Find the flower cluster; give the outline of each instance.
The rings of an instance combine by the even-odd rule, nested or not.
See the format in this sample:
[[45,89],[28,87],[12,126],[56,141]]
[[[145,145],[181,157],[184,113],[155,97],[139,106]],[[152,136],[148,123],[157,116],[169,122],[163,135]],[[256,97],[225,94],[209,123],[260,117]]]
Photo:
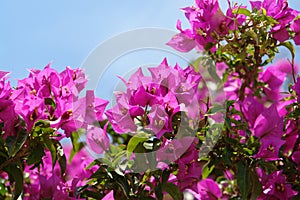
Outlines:
[[[288,2],[285,0],[275,0],[277,1],[264,0],[263,2],[257,1],[250,1],[252,8],[252,9],[263,10],[267,15],[272,17],[278,22],[272,27],[271,32],[272,33],[274,38],[281,42],[283,42],[290,38],[287,27],[291,26],[291,29],[296,32],[297,21],[293,22],[292,26],[290,22],[294,20],[300,12],[288,7]],[[299,43],[299,41],[296,37],[294,42]]]
[[[84,129],[86,133],[85,142],[90,149],[95,153],[102,154],[104,150],[108,149],[110,141],[106,132],[105,127],[101,127],[94,122],[105,121],[103,114],[108,101],[95,97],[93,91],[86,91],[86,96],[79,98],[79,93],[83,90],[87,81],[85,75],[81,69],[74,69],[67,67],[63,72],[59,73],[48,65],[42,70],[31,70],[28,77],[18,81],[18,85],[14,90],[6,80],[7,72],[0,72],[1,76],[0,83],[1,90],[0,101],[1,110],[0,115],[1,131],[1,149],[3,154],[1,167],[6,173],[1,172],[1,177],[7,178],[12,176],[10,169],[16,166],[10,164],[11,160],[19,159],[21,166],[17,166],[16,170],[24,169],[25,177],[19,177],[20,180],[9,178],[15,181],[21,181],[21,186],[24,178],[24,199],[31,199],[49,198],[60,199],[76,199],[76,188],[85,185],[86,179],[90,177],[97,167],[93,167],[89,170],[84,170],[94,159],[82,149],[82,143],[79,143],[79,129]],[[73,146],[78,145],[74,150],[70,146],[63,148],[59,141],[65,137],[72,137]],[[66,163],[66,155],[70,157],[68,165]],[[28,155],[28,159],[22,159]]]
[[[237,15],[233,14],[232,10],[238,7],[236,6],[228,9],[225,15],[220,8],[217,0],[202,1],[196,1],[196,6],[188,7],[182,9],[185,13],[186,18],[188,19],[192,29],[183,30],[181,26],[181,22],[179,19],[177,23],[177,29],[181,32],[175,36],[167,43],[172,47],[178,51],[187,52],[195,48],[199,50],[204,50],[210,42],[213,45],[217,43],[217,39],[216,38],[218,35],[223,36],[229,33],[229,30],[233,30],[242,23],[244,22],[246,17],[243,15]],[[232,20],[235,16],[236,21]]]
[[[76,199],[76,189],[80,186],[84,186],[88,178],[96,171],[97,167],[95,166],[87,170],[85,169],[93,160],[89,153],[82,149],[74,156],[71,162],[68,162],[66,172],[62,178],[61,173],[61,169],[56,165],[52,168],[51,154],[48,150],[43,158],[43,166],[41,166],[39,170],[37,168],[33,170],[28,166],[25,169],[25,175],[29,177],[29,179],[24,186],[24,199],[67,199],[69,200]],[[65,146],[64,149],[66,156],[69,157],[71,152],[71,146]]]
[[0,75],[0,122],[4,123],[3,129],[1,130],[5,133],[3,133],[3,137],[5,138],[8,136],[15,135],[17,131],[15,127],[15,125],[19,122],[17,113],[15,111],[14,107],[14,103],[10,98],[12,91],[11,87],[9,82],[6,81],[6,76],[9,74],[6,72],[2,72],[1,70]]
[[94,121],[98,121],[103,120],[103,112],[108,102],[104,100],[94,97],[94,91],[86,91],[86,97],[79,98],[79,94],[84,88],[87,81],[83,72],[81,69],[72,69],[68,66],[63,72],[59,73],[48,64],[43,70],[30,70],[30,74],[29,77],[19,81],[16,90],[13,90],[10,98],[15,104],[15,112],[20,115],[26,124],[27,131],[30,131],[37,120],[49,120],[51,123],[51,127],[64,130],[65,135],[69,137],[72,132],[77,130],[80,127],[87,128],[88,124],[92,125]]
[[[151,75],[150,77],[144,75],[141,68],[130,77],[128,81],[123,80],[127,87],[126,92],[121,92],[117,94],[117,105],[107,111],[106,114],[108,119],[117,133],[136,133],[138,126],[151,131],[158,139],[166,133],[175,131],[172,122],[173,117],[180,112],[186,113],[189,118],[196,122],[203,113],[201,109],[201,100],[204,100],[206,95],[204,89],[200,94],[198,87],[202,79],[201,75],[196,73],[191,67],[189,67],[183,70],[177,65],[173,68],[169,66],[166,59],[156,68],[149,68]],[[196,127],[197,123],[192,125]]]
[[[50,68],[50,63],[42,70],[30,70],[30,76],[18,82],[17,89],[13,91],[11,98],[15,103],[15,110],[24,120],[27,126],[27,130],[30,131],[37,120],[46,119],[53,121],[60,119],[66,121],[70,120],[73,112],[73,102],[77,100],[79,92],[85,87],[86,81],[84,73],[80,69],[74,70],[68,67],[63,72],[59,73],[54,69]],[[66,131],[66,135],[70,137],[71,129],[70,131],[61,124],[61,128]]]
[[[191,7],[182,8],[192,28],[183,30],[181,26],[181,22],[179,19],[177,23],[177,29],[181,32],[174,36],[167,44],[179,51],[187,52],[195,48],[199,50],[210,49],[214,51],[218,48],[217,43],[219,43],[220,38],[229,35],[245,22],[249,24],[246,19],[246,15],[242,14],[239,14],[239,10],[245,9],[247,7],[235,5],[233,7],[230,3],[225,15],[221,10],[217,0],[210,0],[204,1],[200,0],[196,1],[196,5]],[[291,36],[294,37],[295,43],[299,45],[299,24],[300,20],[296,19],[299,12],[289,7],[286,0],[276,0],[275,3],[271,0],[264,0],[263,2],[259,1],[250,1],[253,10],[258,10],[265,13],[268,16],[277,21],[271,28],[271,32],[274,38],[281,42],[288,40]],[[289,33],[289,29],[293,31],[294,35]]]
[[[300,199],[300,79],[297,75],[299,68],[295,63],[295,50],[291,40],[300,45],[300,25],[299,12],[289,7],[286,0],[276,0],[250,1],[251,11],[245,6],[230,3],[226,13],[221,11],[217,0],[196,0],[195,5],[182,9],[191,26],[190,30],[181,28],[181,20],[177,22],[178,33],[167,44],[182,52],[187,52],[193,49],[203,51],[204,56],[194,61],[184,70],[177,64],[172,68],[165,59],[156,67],[150,68],[147,76],[140,67],[127,81],[120,77],[126,87],[125,91],[116,92],[116,103],[111,109],[105,109],[109,102],[96,97],[93,91],[87,90],[84,97],[79,97],[79,93],[84,90],[87,80],[82,70],[68,67],[60,73],[48,65],[42,70],[31,70],[28,77],[19,81],[16,88],[12,88],[7,80],[7,72],[0,72],[0,198],[49,199],[187,199],[190,195],[195,199]],[[291,59],[272,63],[280,47],[285,47],[291,52]],[[96,154],[98,159],[94,160]]]

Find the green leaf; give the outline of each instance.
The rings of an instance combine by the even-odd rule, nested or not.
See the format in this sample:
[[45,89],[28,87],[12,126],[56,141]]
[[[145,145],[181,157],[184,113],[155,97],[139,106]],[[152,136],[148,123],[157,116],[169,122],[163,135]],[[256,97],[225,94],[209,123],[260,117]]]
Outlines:
[[80,137],[83,133],[84,135],[84,130],[82,129],[77,130],[79,131],[73,132],[72,131],[71,137],[72,145],[73,147],[70,154],[69,161],[70,162],[71,162],[73,158],[76,154],[77,153],[84,147],[84,144],[81,142],[79,142]]
[[226,110],[224,106],[219,104],[216,104],[212,106],[208,111],[206,115],[211,115],[222,112],[225,112]]
[[121,151],[123,150],[118,146],[116,146],[112,144],[110,144],[110,149],[109,147],[110,153],[111,156],[115,156],[117,154]]
[[168,182],[164,184],[163,187],[163,191],[166,191],[173,199],[174,200],[182,200],[183,198],[183,194],[175,184]]
[[40,137],[44,135],[50,135],[54,133],[55,131],[54,129],[50,127],[50,123],[48,121],[40,120],[36,122],[33,129],[32,135],[35,139],[35,137]]
[[242,199],[247,199],[249,188],[249,167],[246,163],[246,165],[241,161],[239,161],[237,165],[237,184],[240,190],[242,197]]
[[14,146],[16,142],[16,137],[14,136],[8,136],[6,139],[5,144],[6,142],[7,149],[8,151],[7,152],[10,158],[11,157],[12,157],[14,150]]
[[201,59],[202,58],[199,58],[195,60],[190,63],[190,66],[194,66],[192,67],[196,70],[195,71],[199,72],[199,67]]
[[265,17],[267,14],[266,9],[262,7],[261,6],[262,13]]
[[164,185],[168,180],[171,172],[168,170],[164,170],[162,174],[162,184]]
[[253,168],[251,168],[250,173],[251,186],[250,189],[251,187],[250,198],[248,199],[252,200],[256,200],[262,193],[262,186],[259,180],[259,178],[256,172]]
[[125,156],[125,151],[123,150],[121,151],[117,154],[115,156],[112,163],[112,167],[115,168],[119,165],[124,158]]
[[206,51],[209,51],[215,44],[212,42],[210,42],[206,44],[204,48]]
[[232,166],[232,162],[231,159],[233,156],[232,152],[227,146],[224,151],[224,161],[226,165]]
[[61,174],[63,177],[66,170],[66,157],[64,153],[63,155],[58,157],[58,161],[61,169]]
[[232,106],[236,103],[236,100],[226,100],[226,108],[228,108]]
[[86,189],[82,192],[81,191],[82,195],[84,195],[93,199],[101,199],[105,196],[103,195],[102,195],[97,191],[93,191]]
[[209,163],[205,164],[205,165],[202,170],[202,179],[206,179],[211,173],[214,169],[216,167],[214,165],[210,166],[209,167]]
[[232,10],[233,15],[234,14],[241,14],[245,15],[249,17],[251,16],[251,13],[248,9],[239,7]]
[[127,157],[129,158],[139,144],[144,142],[148,140],[149,136],[149,134],[142,132],[140,133],[139,133],[131,138],[128,143],[127,148]]
[[290,52],[292,56],[293,61],[295,57],[295,49],[293,45],[290,41],[287,41],[281,44],[281,45],[287,48]]
[[[23,173],[21,169],[18,165],[13,164],[8,166],[3,170],[7,172],[9,177],[11,187],[12,186],[14,186],[13,195],[14,193],[13,198],[15,200],[17,200],[21,194],[23,190]],[[14,183],[16,184],[13,184]]]
[[155,194],[157,199],[159,200],[163,200],[163,192],[161,183],[159,182],[155,188]]
[[48,121],[42,120],[37,120],[39,121],[35,122],[34,127],[50,127],[50,123]]
[[63,176],[66,170],[67,163],[66,161],[66,157],[64,153],[63,147],[62,146],[59,142],[59,141],[53,139],[51,140],[54,145],[56,149],[56,151],[57,155],[56,153],[57,158],[61,171],[61,176]]
[[231,129],[231,123],[230,118],[226,117],[225,119],[225,123],[228,129]]
[[0,197],[3,196],[8,192],[6,186],[2,183],[0,183]]
[[55,101],[51,98],[44,98],[44,101],[45,105],[49,105],[53,108],[56,109],[56,105]]
[[43,138],[44,144],[44,146],[50,151],[52,160],[52,168],[53,170],[56,163],[57,159],[57,150],[55,145],[54,145],[52,140],[47,137],[45,137]]
[[19,131],[14,145],[13,151],[11,156],[13,157],[22,147],[26,140],[28,135],[26,131],[22,129],[23,130]]
[[64,153],[59,153],[59,150],[57,154],[58,158],[58,162],[60,166],[61,172],[61,174],[63,177],[66,170],[67,161],[66,163],[66,157]]
[[124,176],[121,176],[115,172],[111,172],[111,173],[113,177],[113,178],[121,188],[124,194],[128,199],[129,197],[130,188],[128,183]]
[[35,165],[39,165],[42,161],[42,157],[45,155],[43,146],[40,144],[35,144],[37,145],[33,147],[30,154],[27,159],[27,164],[30,165],[34,164]]
[[73,147],[75,151],[76,152],[80,151],[80,150],[82,147],[82,143],[79,142],[80,136],[84,134],[85,132],[85,130],[81,129],[77,130],[79,131],[74,132],[73,131],[71,135],[71,139],[73,146]]

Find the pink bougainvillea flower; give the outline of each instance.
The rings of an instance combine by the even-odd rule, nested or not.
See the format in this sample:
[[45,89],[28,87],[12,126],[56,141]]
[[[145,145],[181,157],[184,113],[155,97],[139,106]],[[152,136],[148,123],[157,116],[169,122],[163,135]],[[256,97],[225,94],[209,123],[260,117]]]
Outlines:
[[194,196],[195,198],[200,200],[201,199],[217,200],[221,198],[222,196],[222,192],[218,185],[214,180],[207,178],[208,179],[204,179],[199,182],[198,181],[197,188],[197,192],[189,190]]
[[[226,13],[227,17],[220,9],[219,4],[217,0],[201,1],[203,0],[196,0],[196,5],[191,7],[187,7],[182,9],[192,28],[183,30],[181,26],[181,22],[179,19],[177,22],[177,29],[181,32],[174,36],[167,44],[177,50],[183,52],[187,52],[195,48],[199,50],[202,50],[206,48],[208,44],[212,44],[211,51],[216,51],[214,45],[216,42],[215,35],[223,35],[227,34],[230,29],[234,29],[240,24],[244,22],[247,17],[243,15],[233,14],[232,9],[236,9],[236,6],[230,6]],[[235,17],[238,20],[231,20]]]
[[37,96],[41,97],[41,98],[45,97],[49,97],[52,95],[56,96],[60,94],[61,79],[58,72],[55,69],[51,68],[49,63],[44,69],[35,74],[35,76],[32,75],[33,82],[34,88],[35,88],[37,92]]
[[293,150],[296,142],[299,136],[298,131],[298,129],[296,125],[295,121],[289,120],[286,126],[286,130],[284,138],[285,142],[284,149],[284,153],[288,153]]
[[89,126],[87,129],[86,139],[87,145],[92,151],[98,154],[103,154],[105,150],[107,150],[109,147],[110,141],[108,136],[106,132],[106,128],[102,129],[94,126]]
[[263,111],[257,118],[254,125],[254,133],[256,137],[261,138],[268,135],[273,135],[277,137],[277,138],[281,138],[283,134],[283,118],[279,116],[277,109],[276,104],[273,104],[273,105]]
[[267,99],[275,102],[282,98],[281,94],[280,96],[280,91],[281,87],[284,82],[286,78],[286,73],[283,73],[280,69],[279,65],[278,64],[274,66],[269,66],[263,73],[260,78],[263,82],[267,84],[267,86],[263,89]]
[[[120,94],[117,100],[117,103],[113,108],[106,111],[105,113],[109,121],[116,132],[122,134],[130,132],[132,133],[137,131],[137,126],[134,122],[133,118],[131,117],[129,109],[130,109],[130,106],[128,104],[128,99],[125,94],[122,94],[121,96]],[[137,110],[135,109],[134,109],[135,111]]]
[[112,190],[101,199],[103,200],[114,200],[114,191]]
[[148,115],[149,123],[150,124],[145,127],[153,131],[155,135],[159,138],[166,132],[170,132],[173,130],[171,126],[169,126],[169,117],[165,110],[165,108],[161,105],[159,105],[157,104],[152,106],[150,111]]
[[292,24],[291,27],[291,28],[295,33],[295,35],[293,39],[296,45],[300,45],[300,19],[295,20]]
[[19,122],[18,117],[18,116],[15,112],[14,108],[14,104],[12,101],[8,100],[4,100],[0,99],[0,123],[4,123],[3,132],[4,130],[4,138],[6,138],[8,136],[12,136],[16,134],[16,130],[15,125]]
[[[12,92],[11,98],[15,103],[15,112],[20,115],[26,123],[28,132],[32,128],[35,122],[40,119],[43,120],[49,120],[53,128],[61,128],[65,130],[65,134],[68,138],[71,132],[76,130],[77,122],[70,122],[74,113],[74,102],[78,102],[78,94],[84,87],[87,81],[82,70],[78,69],[72,69],[68,66],[63,72],[59,73],[48,64],[43,70],[30,70],[30,75],[26,78],[18,81],[18,88]],[[100,118],[103,113],[100,107],[106,106],[106,102],[97,100],[98,104],[96,118]],[[95,101],[94,97],[91,101]]]
[[295,151],[292,156],[292,160],[298,165],[300,165],[300,151]]
[[131,104],[137,104],[143,107],[146,107],[144,106],[148,105],[152,106],[153,105],[162,103],[162,101],[160,100],[162,89],[159,85],[151,83],[145,88],[144,86],[139,87],[136,91],[135,90],[131,96],[130,101]]
[[8,72],[0,71],[0,99],[6,99],[6,100],[10,97],[12,90],[9,82],[5,81],[7,80],[7,75],[9,74]]
[[241,111],[242,111],[245,117],[248,121],[251,128],[255,127],[254,126],[254,124],[258,116],[263,112],[265,108],[263,104],[258,101],[255,97],[249,96],[241,103],[240,102],[241,107]]
[[140,87],[146,85],[151,82],[151,78],[144,75],[142,70],[141,68],[137,68],[139,69],[133,74],[131,76],[127,81],[123,78],[119,76],[117,77],[121,79],[127,88],[128,91],[131,92],[135,91],[136,90]]
[[[82,149],[74,155],[71,162],[67,159],[68,160],[66,168],[66,174],[62,177],[58,163],[57,162],[52,171],[52,158],[50,151],[46,151],[46,154],[43,158],[43,165],[41,165],[39,169],[36,168],[32,170],[29,166],[24,167],[25,172],[29,174],[30,182],[24,182],[24,196],[26,200],[41,199],[49,198],[52,199],[61,199],[74,200],[77,198],[69,196],[75,196],[76,187],[84,186],[88,178],[96,171],[98,167],[94,166],[88,169],[85,168],[94,160],[88,153],[85,149]],[[67,158],[70,156],[72,147],[69,143],[68,145],[64,146],[63,147],[65,153]]]
[[[232,10],[236,10],[240,8],[246,9],[247,7],[248,6],[243,6],[237,5],[231,6],[231,2],[229,1],[228,0],[229,6],[228,10],[227,8],[226,17],[226,25],[230,30],[234,30],[245,21],[247,17],[246,15],[238,14],[233,14]],[[231,19],[236,18],[236,21]]]
[[238,89],[241,85],[242,84],[241,80],[237,79],[233,79],[232,77],[229,77],[227,81],[225,82],[224,87],[224,91],[226,94],[226,98],[229,100],[237,100],[238,98]]
[[188,52],[195,48],[195,41],[193,39],[189,38],[184,34],[183,33],[179,33],[175,35],[174,35],[168,43],[167,41],[167,45],[168,45],[178,51],[183,52]]
[[[277,61],[275,67],[276,65],[277,70],[288,75],[292,75],[293,71],[291,62],[287,61],[289,60],[284,59],[282,60]],[[300,69],[298,64],[296,63],[294,63],[294,72],[296,75],[299,69]]]
[[286,142],[277,137],[279,136],[267,135],[269,136],[266,136],[261,139],[260,138],[261,145],[259,150],[257,154],[253,156],[255,157],[253,158],[261,158],[267,161],[271,161],[280,159],[278,155],[279,154],[279,150],[281,147],[281,146]]
[[300,77],[298,77],[296,82],[294,86],[292,88],[296,93],[298,97],[297,100],[299,103],[300,101]]
[[103,119],[103,115],[105,108],[108,103],[108,101],[100,99],[101,98],[96,98],[94,94],[94,91],[90,90],[89,89],[86,93],[85,97],[82,98],[74,103],[74,105],[73,118],[77,118],[82,119],[82,124],[78,127],[83,128],[87,128],[88,125],[93,125],[95,121],[99,121],[99,120]]
[[108,101],[95,97],[93,90],[88,90],[85,97],[78,99],[67,106],[63,107],[61,116],[56,120],[50,123],[52,127],[56,128],[60,128],[65,131],[65,134],[68,138],[72,132],[77,130],[78,128],[82,128],[86,129],[88,125],[92,125],[98,121],[102,121],[105,108],[108,103]]
[[9,73],[1,71],[0,72],[0,123],[4,123],[3,130],[1,131],[4,131],[4,136],[3,134],[4,140],[7,136],[11,136],[16,134],[15,125],[19,122],[17,113],[15,111],[15,104],[10,98],[12,90],[9,82],[6,82],[7,78],[6,78]]
[[250,1],[253,10],[255,8],[259,10],[263,7],[266,11],[267,15],[273,17],[280,24],[277,24],[273,27],[271,31],[273,34],[274,38],[280,41],[280,42],[284,42],[285,40],[289,39],[289,34],[286,28],[287,25],[296,17],[297,13],[298,12],[294,10],[289,7],[288,8],[288,4],[286,0],[276,0],[274,3],[274,0],[264,0],[263,2],[259,1]]
[[162,146],[158,151],[157,156],[159,161],[166,162],[166,163],[173,162],[177,163],[178,167],[177,180],[178,184],[177,184],[181,191],[183,191],[186,189],[197,191],[197,183],[201,176],[202,168],[198,160],[198,156],[199,152],[196,148],[196,144],[197,140],[193,137],[182,137],[184,138],[171,140],[164,139]]
[[72,94],[76,97],[78,97],[78,95],[84,88],[87,82],[87,80],[84,73],[81,69],[72,69],[72,68],[68,66],[65,70],[60,73],[60,76],[62,84],[61,90],[62,94],[62,96],[66,96],[67,97],[71,94]]
[[268,175],[267,175],[263,172],[257,174],[260,174],[260,180],[262,184],[263,193],[258,197],[259,200],[278,199],[289,199],[298,194],[298,192],[294,191],[289,183],[287,183],[285,175],[282,174],[282,171],[276,171],[272,173]]
[[286,142],[281,139],[284,133],[283,130],[283,118],[279,116],[277,109],[277,105],[273,103],[273,105],[263,111],[257,118],[254,124],[254,135],[259,138],[260,138],[261,145],[259,151],[254,157],[257,158],[262,158],[268,161],[277,160],[279,159],[278,155],[280,147]]
[[61,179],[58,174],[53,173],[49,178],[45,176],[41,175],[39,175],[40,190],[39,192],[40,198],[49,199],[69,199],[69,195],[67,190],[66,189],[65,185]]
[[197,121],[202,110],[199,109],[200,99],[206,98],[207,90],[200,94],[198,86],[202,78],[195,70],[190,67],[183,70],[177,65],[174,67],[169,66],[165,58],[157,67],[149,68],[150,76],[144,76],[142,70],[140,69],[130,77],[128,81],[121,79],[127,87],[126,92],[121,92],[116,95],[117,103],[114,107],[106,111],[106,116],[116,132],[120,134],[130,132],[135,133],[139,125],[149,130],[159,138],[167,132],[172,132],[172,117],[180,111],[185,112],[192,121]]

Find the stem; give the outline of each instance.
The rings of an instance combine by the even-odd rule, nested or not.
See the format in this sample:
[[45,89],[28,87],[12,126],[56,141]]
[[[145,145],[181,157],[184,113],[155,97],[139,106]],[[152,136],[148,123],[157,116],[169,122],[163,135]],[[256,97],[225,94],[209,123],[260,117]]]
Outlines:
[[29,155],[29,151],[28,148],[25,148],[20,151],[13,157],[7,160],[3,163],[0,166],[0,172],[3,171],[3,167],[4,168],[10,164],[14,162],[14,161],[26,156]]
[[295,84],[296,82],[295,74],[295,70],[294,66],[295,68],[294,63],[294,59],[293,57],[291,62],[288,58],[288,60],[292,67],[292,77]]

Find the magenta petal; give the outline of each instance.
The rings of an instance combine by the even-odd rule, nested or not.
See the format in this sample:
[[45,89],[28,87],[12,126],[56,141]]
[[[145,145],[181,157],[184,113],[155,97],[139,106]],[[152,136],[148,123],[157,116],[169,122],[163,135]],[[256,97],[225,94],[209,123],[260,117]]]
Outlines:
[[262,2],[260,1],[250,1],[250,2],[252,9],[257,8],[255,9],[260,9],[261,7]]
[[270,134],[277,134],[278,136],[282,136],[283,132],[283,118],[280,117],[278,113],[277,108],[275,104],[274,103],[271,107],[263,111],[257,118],[254,125],[254,133],[256,137],[263,137]]
[[261,145],[259,151],[254,157],[255,158],[262,158],[267,161],[269,161],[278,160],[279,158],[278,156],[280,147],[286,142],[282,140],[281,141],[280,136],[267,136],[261,139]]
[[300,35],[298,32],[298,35],[297,33],[293,39],[296,45],[300,45]]
[[210,179],[203,179],[205,180],[201,180],[198,184],[198,192],[201,200],[202,199],[216,199],[221,198],[222,194],[222,193],[218,185],[214,180]]
[[273,37],[278,40],[278,41],[283,42],[289,39],[290,37],[290,36],[286,28],[285,29],[285,25],[283,26],[277,26],[273,28],[271,32],[273,33]]
[[124,108],[118,108],[120,107],[116,106],[115,107],[109,110],[107,110],[105,114],[116,132],[122,134],[130,132],[134,132],[137,130],[137,126],[135,124],[128,111],[129,110],[124,110],[124,114],[121,110]]
[[97,127],[92,127],[87,130],[86,139],[86,140],[88,147],[96,153],[98,154],[102,154],[103,152],[109,148],[110,141],[108,136],[105,130],[102,129]]
[[114,193],[112,189],[108,194],[104,196],[105,197],[101,199],[103,200],[114,200]]
[[264,108],[263,104],[262,104],[253,97],[252,96],[248,96],[241,104],[241,109],[245,117],[249,122],[249,124],[252,128],[254,125],[255,121],[257,118],[265,108]]
[[300,31],[300,19],[296,20],[292,23],[291,28],[295,33],[299,33]]
[[195,46],[195,41],[192,39],[188,38],[185,34],[181,33],[179,33],[172,37],[172,39],[166,44],[177,50],[181,52],[188,52],[192,50]]
[[295,151],[292,156],[292,160],[298,165],[300,164],[300,151]]
[[292,88],[296,93],[298,96],[298,97],[297,101],[300,102],[300,76],[299,78],[298,76],[297,81],[293,87]]

